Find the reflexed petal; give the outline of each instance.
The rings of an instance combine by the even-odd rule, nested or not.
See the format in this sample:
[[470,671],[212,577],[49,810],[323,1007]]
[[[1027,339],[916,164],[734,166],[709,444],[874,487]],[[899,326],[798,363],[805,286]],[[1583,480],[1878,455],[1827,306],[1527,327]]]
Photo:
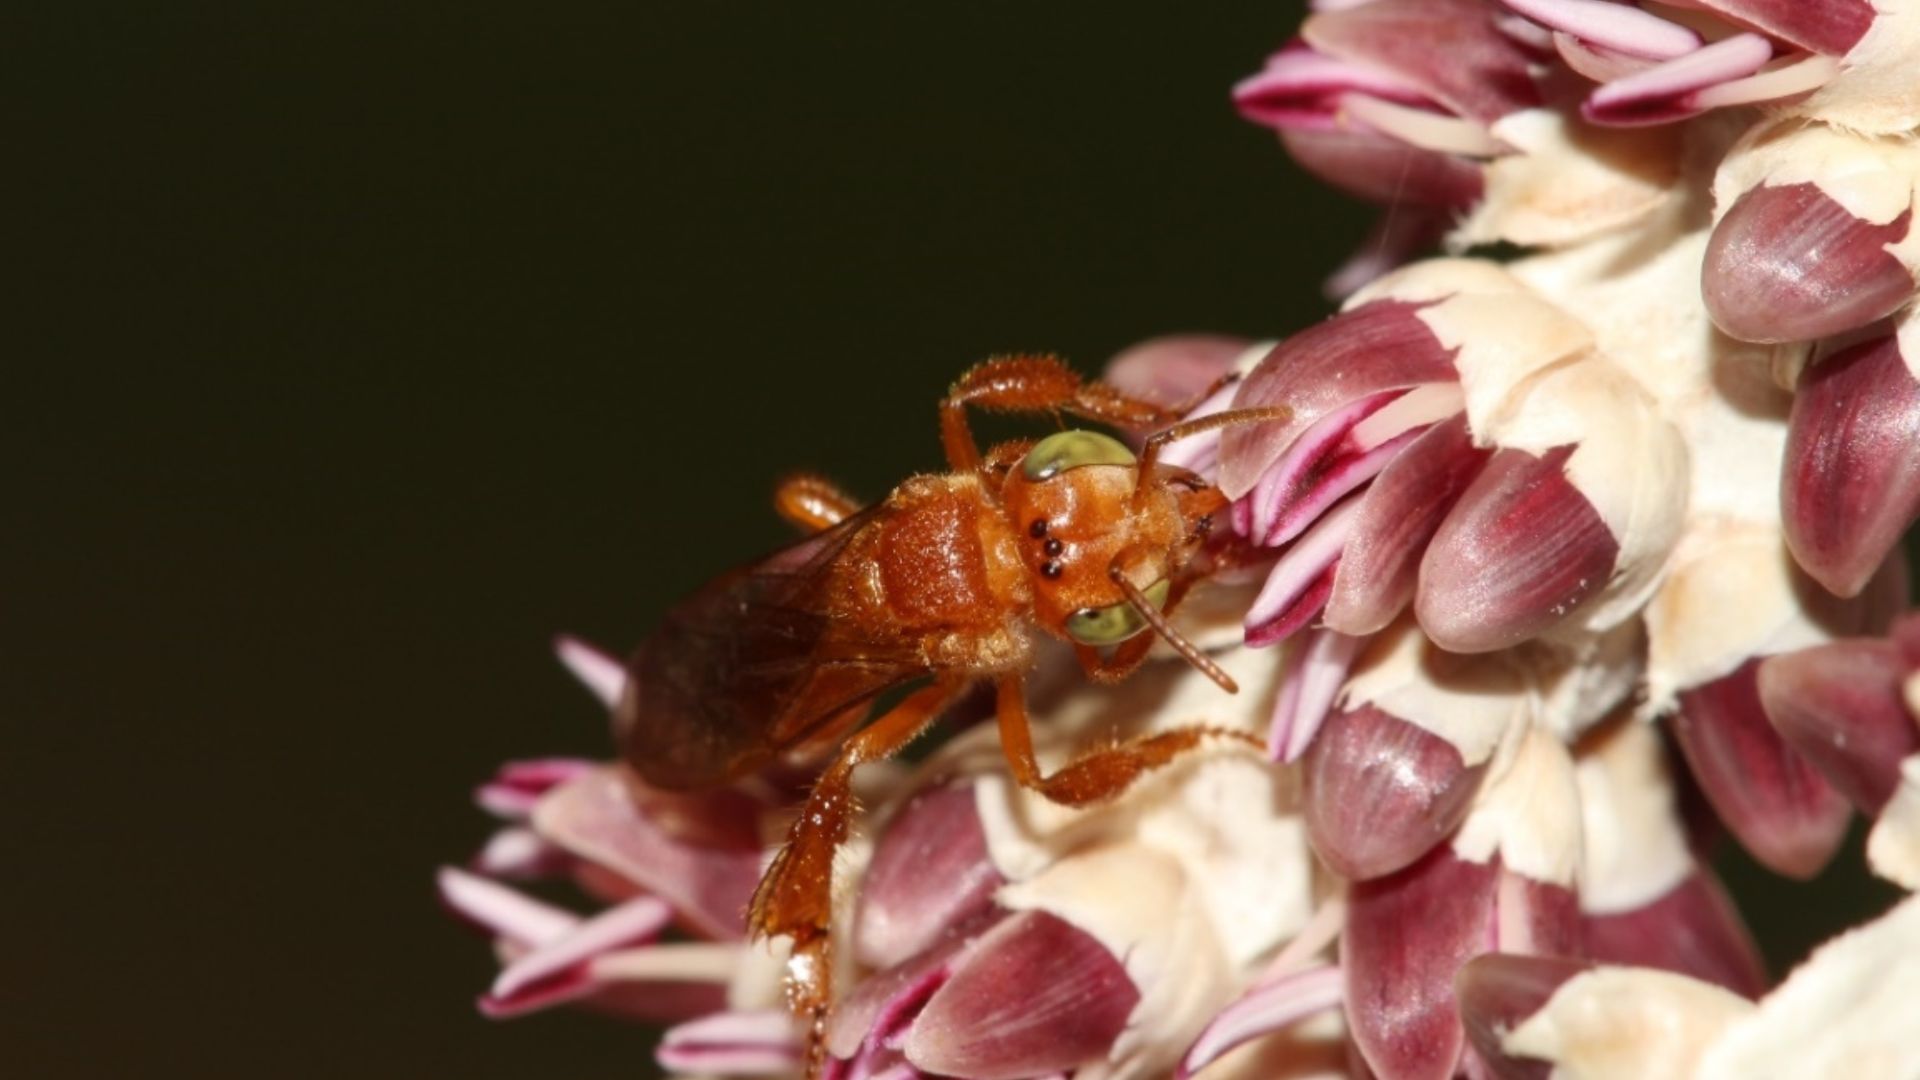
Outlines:
[[1104,381],[1130,395],[1167,407],[1188,407],[1234,369],[1235,364],[1252,343],[1246,339],[1227,335],[1183,334],[1153,338],[1124,349],[1108,362],[1103,375]]
[[1496,451],[1446,516],[1422,559],[1416,596],[1416,612],[1422,628],[1443,648],[1459,652],[1484,652],[1517,644],[1554,626],[1607,583],[1613,573],[1620,546],[1594,508],[1563,472],[1570,449],[1561,448],[1540,456],[1509,448]]
[[1319,966],[1285,975],[1257,986],[1216,1016],[1201,1033],[1178,1066],[1176,1077],[1183,1080],[1243,1043],[1281,1029],[1315,1013],[1339,1006],[1345,986],[1339,967]]
[[1228,496],[1236,499],[1248,494],[1306,431],[1336,409],[1377,394],[1426,384],[1457,381],[1452,354],[1417,316],[1421,304],[1375,300],[1297,334],[1274,349],[1243,382],[1233,404],[1239,408],[1284,404],[1294,412],[1288,421],[1235,427],[1222,434],[1220,485]]
[[993,894],[1004,881],[989,857],[971,785],[939,788],[920,793],[901,808],[878,841],[862,882],[854,929],[855,954],[862,963],[877,968],[898,964],[929,946],[947,928],[991,907]]
[[1360,497],[1354,524],[1336,569],[1324,617],[1326,625],[1347,634],[1369,634],[1385,628],[1414,596],[1421,556],[1457,497],[1466,489],[1492,451],[1474,447],[1464,414],[1434,425],[1400,451]]
[[1899,782],[1899,761],[1920,750],[1920,727],[1907,710],[1900,691],[1913,665],[1891,642],[1846,640],[1768,659],[1760,668],[1759,689],[1768,717],[1787,742],[1818,769],[1865,814],[1875,816],[1892,796]]
[[1777,872],[1797,878],[1811,878],[1830,860],[1844,836],[1851,808],[1813,767],[1794,753],[1768,722],[1758,692],[1758,660],[1751,660],[1728,676],[1681,693],[1679,711],[1670,718],[1671,727],[1695,777],[1720,819],[1755,858]]
[[515,761],[502,765],[493,777],[475,791],[475,800],[483,809],[508,820],[525,819],[539,800],[556,787],[595,768],[595,763],[581,759],[552,758]]
[[1413,391],[1392,391],[1360,398],[1332,410],[1301,434],[1248,497],[1253,509],[1251,539],[1262,546],[1281,546],[1301,534],[1337,500],[1372,479],[1433,420],[1435,408],[1446,416],[1459,408],[1461,398],[1448,387],[1432,386]]
[[1674,122],[1705,110],[1698,98],[1703,90],[1756,73],[1774,56],[1771,44],[1758,34],[1739,34],[1717,42],[1635,74],[1620,78],[1597,89],[1582,106],[1582,115],[1591,122],[1625,126]]
[[1461,1052],[1463,1037],[1454,991],[1454,977],[1465,960],[1484,950],[1499,872],[1495,866],[1462,860],[1444,845],[1395,875],[1356,883],[1351,890],[1348,928],[1341,941],[1341,964],[1347,975],[1346,1009],[1353,1036],[1371,1069],[1386,1080],[1444,1080],[1452,1075]]
[[1309,630],[1298,646],[1274,704],[1268,738],[1268,756],[1274,761],[1295,762],[1307,751],[1338,696],[1354,660],[1368,639],[1326,630]]
[[550,843],[531,828],[512,826],[495,831],[473,862],[474,869],[486,875],[517,879],[528,879],[554,876],[570,869],[574,861],[564,850]]
[[1281,142],[1300,167],[1324,182],[1363,199],[1392,206],[1404,203],[1434,207],[1463,208],[1477,201],[1484,190],[1483,169],[1480,162],[1415,147],[1381,133],[1359,130],[1337,131],[1282,131]]
[[1752,1000],[1768,987],[1764,963],[1747,927],[1711,871],[1701,866],[1661,897],[1633,910],[1585,917],[1584,926],[1587,954],[1597,962],[1662,969],[1710,982]]
[[1521,45],[1500,30],[1495,18],[1497,6],[1473,0],[1376,0],[1358,7],[1312,15],[1301,29],[1304,41],[1322,53],[1394,73],[1461,116],[1486,124],[1515,111],[1537,105],[1542,100],[1532,77],[1530,57]]
[[[744,912],[760,875],[761,850],[756,838],[747,844],[752,829],[750,816],[736,843],[711,846],[692,842],[669,831],[661,817],[640,812],[617,769],[598,769],[559,788],[540,803],[534,823],[542,834],[582,858],[616,872],[669,902],[680,916],[704,934],[722,939],[744,935]],[[715,812],[705,826],[718,834],[732,811],[726,804],[699,803]]]
[[830,1016],[826,1036],[827,1051],[838,1059],[851,1060],[871,1053],[880,1046],[895,1041],[895,1036],[913,1020],[922,1006],[948,978],[959,956],[1000,919],[982,916],[966,927],[956,928],[921,953],[862,979],[843,1000],[837,1003]]
[[454,914],[496,936],[522,946],[533,946],[560,937],[579,923],[578,917],[561,909],[526,896],[519,891],[470,873],[447,866],[437,874],[437,885],[441,899]]
[[1507,1035],[1546,1004],[1560,986],[1592,965],[1566,958],[1490,953],[1473,958],[1461,968],[1454,983],[1466,1037],[1492,1076],[1504,1080],[1545,1080],[1552,1068],[1549,1062],[1509,1055],[1503,1044]]
[[495,998],[506,1000],[542,981],[556,977],[598,955],[652,940],[671,922],[673,911],[667,904],[655,897],[640,896],[603,911],[579,923],[557,936],[541,942],[503,969],[492,986],[491,993]]
[[1910,211],[1883,225],[1875,225],[1852,215],[1814,182],[1779,186],[1764,185],[1743,194],[1715,227],[1702,269],[1702,293],[1714,322],[1731,336],[1754,342],[1780,342],[1816,339],[1860,327],[1890,314],[1914,294],[1915,282],[1905,266],[1885,249],[1905,236],[1912,216]]
[[1379,708],[1364,706],[1335,713],[1306,753],[1306,818],[1315,849],[1332,869],[1350,879],[1366,879],[1397,871],[1421,857],[1453,831],[1464,817],[1487,765],[1465,766],[1458,750],[1442,739]]
[[1431,105],[1433,101],[1416,86],[1378,66],[1350,63],[1295,43],[1271,56],[1261,71],[1235,85],[1232,95],[1236,107],[1247,120],[1277,129],[1336,130],[1342,123],[1342,103],[1350,94],[1416,105]]
[[1553,42],[1556,54],[1575,73],[1598,83],[1607,83],[1649,69],[1655,62],[1613,51],[1584,41],[1566,33],[1553,33]]
[[1792,408],[1782,485],[1782,506],[1788,544],[1799,564],[1826,588],[1844,597],[1857,594],[1876,572],[1920,510],[1920,388],[1904,359],[1898,338],[1891,335],[1857,344],[1816,361],[1803,375]]
[[617,705],[626,685],[625,665],[616,658],[581,639],[566,635],[555,638],[554,646],[556,654],[563,664],[594,696],[610,709]]
[[1700,47],[1703,41],[1694,31],[1631,5],[1593,0],[1501,0],[1506,6],[1552,29],[1573,35],[1586,44],[1634,57],[1663,60],[1681,56]]
[[678,1073],[701,1075],[786,1075],[800,1064],[801,1048],[791,1017],[775,1009],[747,1012],[722,1012],[683,1023],[667,1030],[654,1055],[661,1068]]
[[1091,937],[1053,915],[1030,910],[1005,919],[981,940],[922,1009],[907,1035],[904,1048],[908,1061],[928,1072],[986,1080],[1011,1080],[1074,1067],[1104,1057],[1141,997],[1118,960]]
[[1693,0],[1697,6],[1716,12],[1741,25],[1749,26],[1811,50],[1834,56],[1846,55],[1869,28],[1875,17],[1875,6],[1868,0]]
[[1263,646],[1282,641],[1306,625],[1320,611],[1331,591],[1335,566],[1351,530],[1356,504],[1352,499],[1324,517],[1277,561],[1245,616],[1247,645]]

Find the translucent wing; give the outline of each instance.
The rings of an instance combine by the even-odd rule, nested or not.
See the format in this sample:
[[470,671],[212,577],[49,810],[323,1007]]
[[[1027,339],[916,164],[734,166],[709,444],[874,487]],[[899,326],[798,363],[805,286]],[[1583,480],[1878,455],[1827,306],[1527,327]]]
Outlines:
[[675,606],[628,664],[628,689],[616,712],[616,733],[624,759],[650,784],[667,789],[707,788],[741,776],[834,723],[851,723],[876,695],[927,672],[912,641],[859,630],[850,620],[834,617],[835,569],[846,556],[849,543],[886,511],[877,505],[757,563],[725,574]]

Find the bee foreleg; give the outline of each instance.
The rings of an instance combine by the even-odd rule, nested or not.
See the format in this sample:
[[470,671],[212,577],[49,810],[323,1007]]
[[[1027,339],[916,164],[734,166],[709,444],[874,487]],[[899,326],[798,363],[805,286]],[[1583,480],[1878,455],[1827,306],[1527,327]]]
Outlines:
[[958,378],[941,404],[942,439],[952,470],[967,473],[980,467],[980,454],[964,415],[968,406],[1002,412],[1064,412],[1131,430],[1143,430],[1173,422],[1180,414],[1128,395],[1102,382],[1089,383],[1057,357],[1041,354],[994,357],[974,366]]
[[1085,806],[1118,796],[1145,774],[1214,739],[1239,740],[1257,748],[1264,746],[1255,736],[1233,729],[1202,726],[1183,727],[1143,736],[1115,746],[1093,751],[1051,774],[1042,774],[1033,753],[1030,725],[1025,706],[1023,679],[1012,675],[999,681],[997,714],[1002,747],[1017,782],[1056,803],[1069,806]]
[[808,1075],[817,1075],[822,1060],[826,1016],[832,1002],[832,954],[830,937],[834,855],[846,838],[855,806],[851,785],[853,770],[862,763],[892,756],[918,736],[965,685],[962,680],[943,680],[915,692],[849,739],[816,780],[801,813],[789,830],[788,839],[764,875],[752,899],[748,922],[754,937],[788,936],[792,942],[787,981],[789,1005],[806,1026]]

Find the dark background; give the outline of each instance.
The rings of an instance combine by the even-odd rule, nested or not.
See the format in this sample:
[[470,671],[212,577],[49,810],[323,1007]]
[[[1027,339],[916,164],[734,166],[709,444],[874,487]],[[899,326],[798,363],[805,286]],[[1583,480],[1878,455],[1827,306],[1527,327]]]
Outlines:
[[[432,868],[467,856],[489,828],[467,792],[509,756],[606,753],[603,716],[548,657],[549,635],[571,629],[624,651],[679,592],[782,538],[766,497],[779,472],[817,466],[870,496],[938,460],[932,403],[961,367],[995,349],[1058,349],[1089,370],[1135,339],[1185,328],[1280,334],[1322,315],[1317,280],[1362,233],[1365,212],[1300,177],[1266,134],[1236,120],[1225,95],[1298,21],[1286,2],[1142,17],[1108,5],[642,5],[337,3],[61,5],[5,14],[10,259],[16,272],[0,429],[12,513],[0,540],[6,961],[0,972],[0,1058],[10,1076],[559,1076],[644,1073],[650,1042],[618,1024],[564,1012],[493,1026],[470,1007],[494,968],[486,948],[436,909]],[[1803,908],[1771,926],[1790,956],[1813,934]]]

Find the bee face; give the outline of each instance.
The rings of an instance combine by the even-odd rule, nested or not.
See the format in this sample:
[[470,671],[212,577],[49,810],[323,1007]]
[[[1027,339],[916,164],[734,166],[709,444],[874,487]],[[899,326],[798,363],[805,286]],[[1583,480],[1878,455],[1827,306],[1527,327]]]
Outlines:
[[[1112,568],[1121,553],[1155,549],[1152,538],[1143,536],[1134,498],[1138,476],[1135,457],[1123,443],[1096,432],[1069,429],[1036,443],[1019,467],[1010,471],[1002,495],[1011,521],[1019,531],[1023,559],[1033,583],[1035,618],[1045,627],[1081,644],[1099,646],[1115,644],[1141,631],[1146,625],[1112,580]],[[1127,576],[1158,602],[1165,601],[1164,567],[1150,559],[1125,568]]]

